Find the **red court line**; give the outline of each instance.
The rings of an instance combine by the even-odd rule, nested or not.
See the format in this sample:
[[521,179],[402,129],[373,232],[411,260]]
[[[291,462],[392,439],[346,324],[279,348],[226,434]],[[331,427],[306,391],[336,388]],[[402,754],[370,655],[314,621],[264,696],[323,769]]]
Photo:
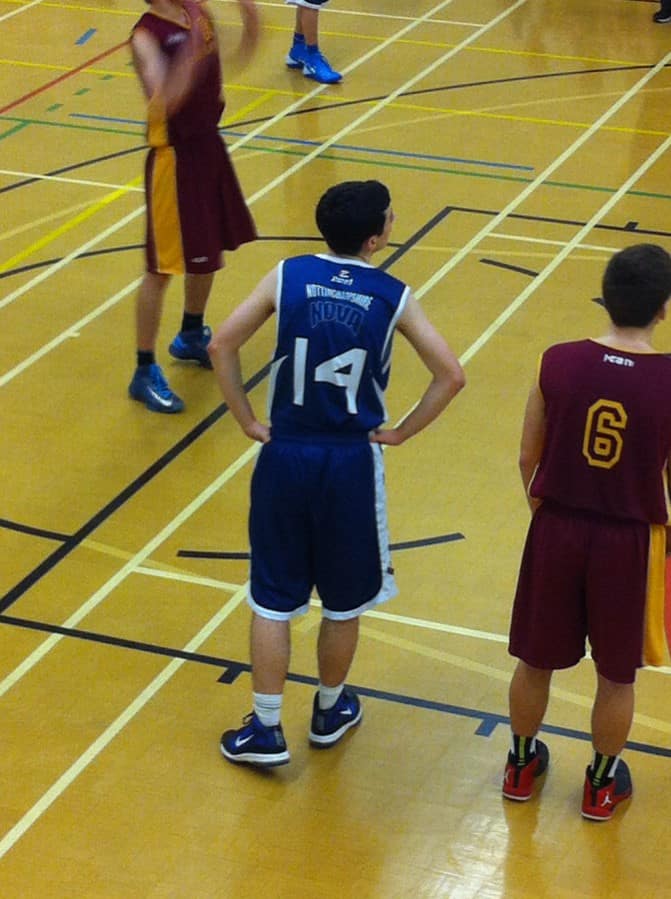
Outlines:
[[58,77],[44,85],[13,101],[0,109],[0,115],[5,113],[26,101],[67,79],[117,51],[128,44],[128,39],[119,44],[90,59],[79,66]]

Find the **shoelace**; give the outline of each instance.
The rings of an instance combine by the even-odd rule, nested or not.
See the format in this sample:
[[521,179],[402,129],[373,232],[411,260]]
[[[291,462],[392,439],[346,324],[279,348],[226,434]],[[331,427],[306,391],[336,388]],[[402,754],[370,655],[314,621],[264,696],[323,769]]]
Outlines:
[[152,386],[161,397],[165,399],[171,399],[173,395],[162,373],[161,369],[157,367],[152,369],[151,376],[151,380]]

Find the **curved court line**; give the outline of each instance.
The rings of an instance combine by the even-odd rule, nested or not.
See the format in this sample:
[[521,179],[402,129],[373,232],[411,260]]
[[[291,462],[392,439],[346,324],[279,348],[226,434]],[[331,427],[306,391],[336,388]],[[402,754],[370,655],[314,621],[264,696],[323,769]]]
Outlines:
[[[89,748],[52,786],[41,798],[0,841],[0,858],[6,853],[78,776],[179,669],[184,661],[174,660],[162,672]],[[174,532],[197,508],[219,489],[223,477],[237,463],[233,463],[220,478],[207,488],[111,579],[72,615],[69,620],[78,621],[97,605],[135,568],[170,534]],[[54,637],[47,640],[7,677],[0,684],[0,697],[42,658],[61,638]],[[630,183],[634,183],[666,149],[671,142],[670,137],[648,160],[579,232],[579,236],[588,231],[623,194]],[[516,310],[532,291],[525,292],[507,308],[510,312],[507,318],[499,317],[480,340],[471,345],[465,356],[464,361],[472,357]],[[539,177],[486,228],[468,243],[474,246],[527,197],[543,181],[543,175]],[[577,241],[577,235],[558,256],[556,264],[547,266],[531,286],[532,290],[566,257]],[[423,294],[429,291],[466,253],[455,257],[425,284]],[[208,630],[205,638],[210,635],[210,623],[217,621],[212,630],[218,626],[218,617],[235,602],[240,603],[244,597],[241,591],[188,645],[198,645],[199,636]],[[560,157],[562,163],[610,116],[607,112],[593,128]],[[253,445],[237,460],[240,468],[258,451],[258,445]],[[637,85],[616,104],[611,115],[636,91]],[[661,62],[639,85],[646,82],[662,67]],[[508,12],[520,7],[527,0],[519,0]],[[553,171],[560,163],[559,159],[555,165],[547,168],[546,172]],[[272,189],[277,179],[267,188]],[[500,21],[504,14],[493,21]]]
[[[160,546],[174,533],[202,506],[208,501],[243,467],[257,454],[261,445],[253,444],[239,457],[224,470],[221,475],[207,487],[142,548],[64,622],[63,628],[73,628],[92,611]],[[0,681],[0,698],[47,654],[63,638],[63,634],[53,634],[32,652],[9,674]]]

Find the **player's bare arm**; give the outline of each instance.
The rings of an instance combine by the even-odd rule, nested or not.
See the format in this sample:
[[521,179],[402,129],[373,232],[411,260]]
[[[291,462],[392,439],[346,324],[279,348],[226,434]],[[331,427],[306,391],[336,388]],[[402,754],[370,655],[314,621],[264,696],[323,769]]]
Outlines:
[[532,511],[539,505],[539,501],[528,495],[528,489],[535,471],[540,461],[545,438],[546,427],[545,404],[541,391],[537,383],[535,383],[528,396],[523,425],[519,458],[519,467],[524,488]]
[[131,39],[132,56],[134,65],[150,107],[160,107],[166,114],[171,115],[178,110],[187,98],[193,87],[194,75],[202,44],[201,28],[194,28],[189,34],[189,39],[185,41],[173,64],[169,65],[155,37],[142,27],[138,27],[134,32]]
[[418,403],[396,428],[380,429],[370,436],[372,442],[390,445],[399,445],[423,429],[438,416],[465,385],[465,374],[457,358],[444,339],[428,319],[416,298],[411,293],[396,327],[410,343],[432,376],[430,382]]
[[223,396],[231,412],[246,435],[262,443],[270,441],[270,428],[258,420],[244,390],[240,359],[240,349],[275,311],[275,300],[277,288],[277,269],[274,269],[259,282],[252,292],[217,330],[213,336],[208,349],[215,373]]

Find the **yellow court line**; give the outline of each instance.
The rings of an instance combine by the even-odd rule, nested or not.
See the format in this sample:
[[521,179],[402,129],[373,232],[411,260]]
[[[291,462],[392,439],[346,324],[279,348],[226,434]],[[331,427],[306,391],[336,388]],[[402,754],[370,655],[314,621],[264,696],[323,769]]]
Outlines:
[[[394,103],[389,105],[390,108],[410,110],[414,109],[418,112],[425,112],[434,114],[402,124],[416,124],[422,121],[434,121],[441,118],[462,117],[489,119],[519,123],[583,129],[591,128],[593,123],[567,120],[527,116],[522,116],[478,110],[450,108],[430,107],[419,105]],[[604,125],[600,130],[604,132],[613,132],[631,135],[643,135],[659,137],[669,137],[669,130],[661,131],[631,127],[610,126]],[[399,128],[399,122],[387,124],[369,130],[381,130],[385,128]],[[546,102],[541,99],[539,103]]]
[[[530,51],[514,50],[507,48],[471,47],[464,48],[471,52],[491,53],[532,58],[615,65],[645,65],[647,61],[620,60],[605,58],[598,58]],[[86,6],[87,5],[50,2],[41,2],[41,8],[48,8],[92,12],[98,15],[109,14],[137,19],[139,12],[130,9],[126,10]],[[385,41],[386,36],[364,35],[355,31],[338,31],[321,29],[323,36],[331,38],[358,39],[379,42]],[[434,41],[424,41],[402,38],[395,43],[442,50],[461,46],[450,42]],[[291,32],[291,26],[282,26],[265,23],[264,29],[270,31]],[[455,23],[455,26],[476,28],[481,27],[476,23]],[[22,0],[5,0],[7,4],[23,5]],[[444,22],[435,23],[442,27]],[[411,17],[400,17],[406,19],[411,21]],[[332,14],[337,13],[337,8]]]
[[[495,109],[518,108],[524,106],[558,102],[570,102],[607,96],[602,94],[583,97],[549,97],[527,102],[507,104],[503,106],[480,109],[463,110],[403,102],[390,103],[387,108],[405,112],[427,113],[427,115],[417,116],[400,121],[387,122],[360,129],[355,133],[368,134],[392,129],[396,131],[400,129],[428,122],[432,123],[455,116],[488,117],[506,121],[585,129],[591,127],[591,123],[575,122],[558,119],[549,119],[519,116],[494,112]],[[621,127],[604,125],[600,130],[604,132],[615,132],[630,135],[641,135],[666,138],[670,132],[630,127]]]
[[223,127],[229,126],[242,119],[250,113],[256,110],[263,105],[275,95],[276,91],[265,91],[262,95],[244,106],[229,117],[224,118]]
[[141,174],[124,186],[107,195],[84,211],[58,228],[44,236],[5,262],[0,265],[0,273],[10,270],[34,253],[48,245],[83,222],[87,220],[119,198],[127,194],[136,186],[144,180]]

